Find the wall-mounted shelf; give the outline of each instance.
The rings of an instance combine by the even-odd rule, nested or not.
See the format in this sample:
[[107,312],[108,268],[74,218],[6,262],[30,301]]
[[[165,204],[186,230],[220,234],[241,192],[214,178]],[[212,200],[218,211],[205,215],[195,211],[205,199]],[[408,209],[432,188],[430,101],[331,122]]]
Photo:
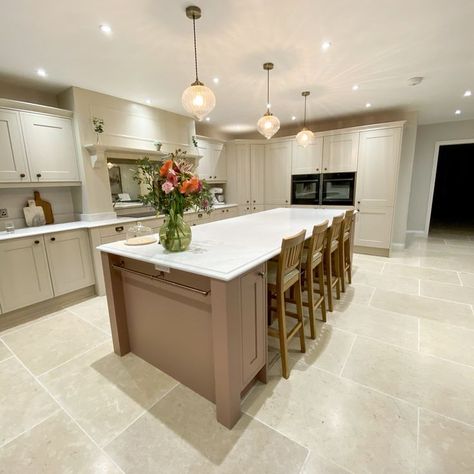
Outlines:
[[[90,153],[92,167],[97,168],[105,166],[107,155],[114,153],[125,155],[140,157],[149,156],[150,158],[161,159],[168,157],[170,152],[159,151],[147,149],[142,149],[127,147],[114,146],[98,144],[91,144],[83,146]],[[186,153],[185,157],[190,159],[199,160],[202,156],[202,155]]]

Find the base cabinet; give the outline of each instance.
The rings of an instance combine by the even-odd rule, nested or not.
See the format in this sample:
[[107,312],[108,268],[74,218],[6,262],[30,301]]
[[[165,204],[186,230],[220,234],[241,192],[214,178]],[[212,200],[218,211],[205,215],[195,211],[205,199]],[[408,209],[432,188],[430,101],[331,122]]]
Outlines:
[[50,234],[44,236],[47,255],[50,269],[54,295],[57,296],[82,288],[92,285],[94,283],[94,279],[90,249],[89,238],[87,230],[72,231]]
[[54,296],[50,276],[44,240],[42,236],[39,237],[24,238],[9,240],[0,243],[0,303],[4,313],[52,298]]
[[360,210],[357,215],[356,220],[354,242],[355,246],[389,249],[391,242],[392,225],[393,217],[393,207],[385,208],[375,207],[371,209],[368,208]]

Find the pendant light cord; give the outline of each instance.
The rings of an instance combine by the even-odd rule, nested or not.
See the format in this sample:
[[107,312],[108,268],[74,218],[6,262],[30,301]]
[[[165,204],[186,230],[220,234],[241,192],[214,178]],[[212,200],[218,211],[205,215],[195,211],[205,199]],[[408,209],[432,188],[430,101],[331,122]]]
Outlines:
[[304,99],[305,100],[304,107],[304,119],[303,128],[307,127],[306,126],[306,105],[307,97],[305,94]]
[[193,13],[193,26],[194,46],[194,51],[195,67],[196,83],[199,83],[198,74],[198,69],[197,50],[196,32],[195,21],[195,16]]
[[270,113],[270,98],[269,100],[270,94],[269,77],[270,71],[271,70],[267,69],[267,113]]

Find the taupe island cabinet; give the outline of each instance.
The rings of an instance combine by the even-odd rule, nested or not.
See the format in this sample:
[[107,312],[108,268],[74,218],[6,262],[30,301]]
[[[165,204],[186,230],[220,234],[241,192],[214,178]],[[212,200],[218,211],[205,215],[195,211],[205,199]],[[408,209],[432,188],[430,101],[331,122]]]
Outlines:
[[342,210],[281,208],[193,227],[193,240],[189,249],[180,253],[170,253],[157,243],[141,246],[127,246],[124,241],[107,244],[98,247],[102,255],[107,298],[115,353],[123,356],[130,351],[157,367],[215,404],[217,420],[230,429],[239,419],[241,411],[241,396],[255,379],[266,380],[267,351],[266,280],[266,262],[280,252],[282,237],[293,235],[305,228],[308,239],[311,234],[313,226],[342,213]]

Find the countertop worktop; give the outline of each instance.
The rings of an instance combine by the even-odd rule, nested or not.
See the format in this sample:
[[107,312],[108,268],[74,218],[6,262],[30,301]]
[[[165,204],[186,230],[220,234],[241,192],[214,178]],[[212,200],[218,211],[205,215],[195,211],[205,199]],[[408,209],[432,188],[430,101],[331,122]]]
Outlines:
[[[16,238],[29,237],[33,236],[79,229],[87,229],[112,225],[117,225],[137,222],[138,221],[145,221],[158,218],[153,215],[154,216],[138,217],[119,217],[111,219],[92,221],[76,221],[33,227],[18,228],[12,233],[8,233],[5,231],[0,232],[0,241],[12,239]],[[213,209],[219,209],[238,206],[235,204],[227,204],[223,205],[215,205]],[[188,211],[192,213],[193,211]]]
[[209,223],[192,228],[193,239],[189,249],[183,252],[173,253],[167,251],[158,243],[141,246],[127,246],[124,241],[116,242],[99,246],[100,251],[134,259],[167,268],[180,270],[225,281],[229,281],[280,253],[282,237],[294,235],[305,228],[307,235],[312,232],[313,226],[327,219],[331,222],[333,217],[342,214],[343,210],[280,208]]

